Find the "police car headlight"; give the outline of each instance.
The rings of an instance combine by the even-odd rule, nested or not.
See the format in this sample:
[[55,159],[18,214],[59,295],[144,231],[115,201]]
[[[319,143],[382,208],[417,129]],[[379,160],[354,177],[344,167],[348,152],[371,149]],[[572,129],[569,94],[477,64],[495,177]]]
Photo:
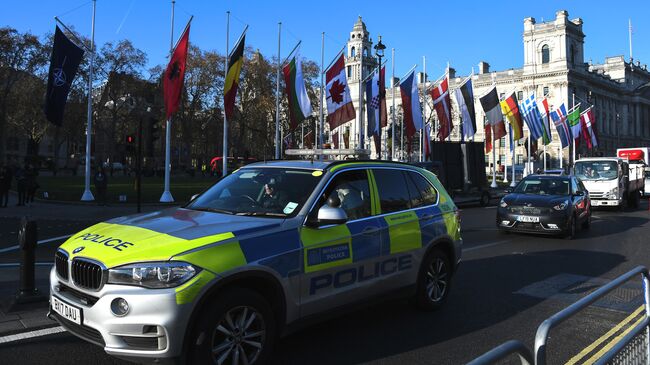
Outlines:
[[111,269],[109,271],[108,284],[136,285],[148,288],[169,288],[178,286],[188,281],[198,273],[201,269],[184,262],[152,262],[150,263],[132,264]]

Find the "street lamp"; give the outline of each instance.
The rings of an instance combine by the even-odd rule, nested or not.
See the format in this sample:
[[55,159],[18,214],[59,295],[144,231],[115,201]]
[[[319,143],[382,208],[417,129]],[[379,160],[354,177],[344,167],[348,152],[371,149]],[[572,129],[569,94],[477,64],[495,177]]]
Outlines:
[[[378,74],[379,72],[378,83],[379,96],[380,102],[385,96],[383,95],[385,92],[383,85],[380,84],[382,80],[381,75],[382,58],[384,55],[384,51],[386,47],[382,42],[382,38],[379,34],[379,40],[375,47],[375,53],[378,59]],[[381,151],[378,150],[377,153],[378,159],[381,159]],[[379,128],[380,132],[379,138],[381,139],[381,128]],[[380,123],[379,119],[376,123]],[[381,143],[378,145],[381,146]]]

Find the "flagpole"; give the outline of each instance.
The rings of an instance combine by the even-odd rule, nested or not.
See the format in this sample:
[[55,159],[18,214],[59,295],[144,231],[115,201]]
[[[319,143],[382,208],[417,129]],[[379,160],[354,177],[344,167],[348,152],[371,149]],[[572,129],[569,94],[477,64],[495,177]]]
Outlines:
[[[512,176],[510,186],[515,188],[516,184],[515,167],[515,162],[516,144],[513,135],[511,140],[512,148],[511,155],[512,161]],[[510,131],[512,134],[512,128],[511,126]]]
[[280,80],[281,56],[280,54],[281,50],[281,22],[278,22],[278,66],[276,72],[276,89],[275,93],[276,103],[276,114],[275,137],[275,159],[278,160],[280,159],[281,142],[280,137],[280,121],[279,123],[280,115],[280,103],[279,96],[280,84]]
[[[228,122],[226,114],[224,108],[223,140],[222,167],[222,176],[225,177],[228,173],[227,169],[228,145]],[[226,53],[224,54],[229,55],[229,31],[230,11],[227,11],[226,34]],[[227,75],[228,71],[229,63],[229,57],[227,56],[225,58],[225,64],[224,75]]]
[[[88,85],[87,125],[86,134],[85,180],[84,178],[85,185],[83,194],[80,201],[93,201],[94,197],[90,189],[91,160],[92,126],[92,88],[93,76],[94,56],[95,58],[94,49],[95,15],[96,13],[96,0],[93,0],[93,5],[91,25],[91,41],[90,46],[91,50],[90,54]],[[97,164],[101,164],[101,161],[97,161]],[[102,165],[98,165],[99,168]]]
[[401,124],[401,130],[400,137],[401,135],[400,142],[401,146],[400,147],[400,161],[403,161],[404,159],[404,112],[402,113]]
[[359,117],[357,121],[358,138],[357,145],[357,149],[364,149],[363,142],[363,112],[364,108],[363,99],[363,78],[364,80],[363,71],[363,63],[364,53],[362,48],[360,55],[360,60],[359,83],[359,92],[358,96],[359,110]]
[[[448,141],[451,142],[451,131],[453,127],[453,121],[451,113],[451,105],[449,105],[450,112],[449,119],[450,119],[449,122]],[[448,79],[449,79],[449,74],[450,64],[451,63],[447,62],[447,66],[446,73]],[[448,80],[448,93],[450,92],[450,83]],[[462,133],[462,129],[460,132]]]
[[[492,144],[492,162],[493,160],[492,166],[493,168],[491,188],[496,188],[498,187],[496,181],[496,167],[497,169],[496,162],[496,148],[494,135],[494,131],[493,129],[491,134]],[[490,125],[489,128],[492,128],[492,125]]]
[[[171,126],[172,118],[171,116],[166,120],[165,151],[165,167],[164,186],[164,190],[159,201],[165,203],[174,201],[173,197],[170,191],[170,175],[171,153],[170,145],[171,143]],[[172,7],[171,16],[170,45],[170,55],[172,54],[174,47],[174,22],[175,4],[175,0],[172,0],[171,3]]]
[[[324,104],[323,100],[324,100],[323,96],[324,90],[324,73],[321,71],[324,71],[323,67],[324,65],[324,42],[325,32],[322,32],[321,59],[321,67],[320,94],[319,98],[320,110],[320,119],[319,142],[319,148],[323,150],[324,142],[323,144],[324,136]],[[323,155],[319,155],[319,160],[323,160]]]
[[[508,177],[507,157],[507,153],[504,153],[504,160],[502,161],[504,168],[503,181],[504,183],[508,183],[509,182]],[[512,131],[511,126],[512,125],[508,124],[509,132],[510,132],[508,135],[508,140],[507,140],[510,145],[511,142],[511,137]],[[505,146],[505,141],[504,144]]]
[[[420,162],[424,161],[424,143],[425,137],[424,133],[425,129],[423,124],[423,127],[420,132]],[[426,88],[426,56],[423,56],[423,90],[427,89]],[[424,123],[426,123],[426,93],[423,93],[423,101],[424,99],[423,108],[423,115]]]
[[394,81],[395,77],[395,48],[392,48],[391,53],[392,51],[391,64],[392,71],[391,82],[392,104],[392,123],[393,125],[391,129],[391,158],[394,162],[396,160],[395,155],[395,147],[396,141],[395,137],[396,133],[396,124],[395,89]]
[[[570,167],[572,170],[575,163],[576,155],[576,145],[575,140],[576,140],[575,136],[572,135],[572,159]],[[575,93],[572,93],[572,104],[574,110],[575,108]],[[567,118],[568,120],[568,116],[567,114]],[[573,132],[573,130],[570,131]]]
[[530,128],[527,129],[529,129],[527,145],[528,146],[527,155],[527,165],[525,171],[525,175],[532,174],[532,171],[530,171],[530,167],[531,151],[531,132]]

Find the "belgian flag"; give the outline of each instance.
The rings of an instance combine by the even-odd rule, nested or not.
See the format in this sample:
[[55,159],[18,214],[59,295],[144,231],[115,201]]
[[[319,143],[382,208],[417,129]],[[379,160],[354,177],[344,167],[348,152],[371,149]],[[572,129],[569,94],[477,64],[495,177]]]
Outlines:
[[244,59],[244,54],[245,34],[243,34],[239,41],[229,56],[228,68],[225,81],[224,90],[224,105],[226,117],[229,121],[231,119],[235,105],[235,100],[238,88],[240,74]]

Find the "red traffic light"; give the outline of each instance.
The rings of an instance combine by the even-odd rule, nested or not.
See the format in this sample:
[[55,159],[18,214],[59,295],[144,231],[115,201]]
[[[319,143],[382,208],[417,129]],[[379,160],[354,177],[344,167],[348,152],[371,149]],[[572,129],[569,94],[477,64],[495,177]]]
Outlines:
[[131,144],[134,143],[135,139],[134,136],[130,135],[129,134],[126,138],[126,140],[127,144]]

